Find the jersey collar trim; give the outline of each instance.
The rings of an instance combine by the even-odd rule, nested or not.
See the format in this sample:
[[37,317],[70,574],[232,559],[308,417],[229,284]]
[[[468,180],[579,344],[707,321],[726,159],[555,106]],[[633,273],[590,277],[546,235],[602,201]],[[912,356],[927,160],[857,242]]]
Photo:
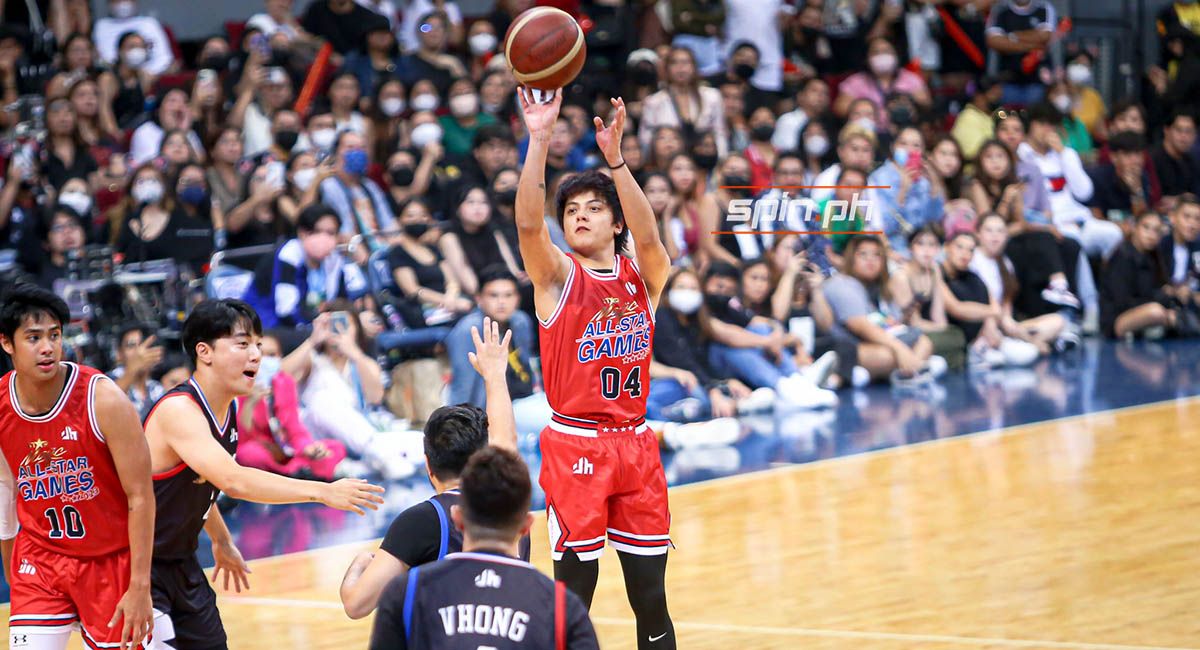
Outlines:
[[68,375],[64,383],[62,391],[52,408],[46,413],[39,415],[31,415],[25,412],[20,405],[16,390],[15,373],[9,383],[10,400],[14,411],[23,419],[27,421],[40,423],[52,420],[59,414],[67,402],[79,374],[79,369],[73,362],[59,362],[68,368]]
[[598,272],[580,263],[580,267],[589,275],[594,278],[600,280],[613,280],[617,279],[620,273],[620,255],[614,255],[614,261],[612,270],[605,273]]
[[[217,420],[204,392],[197,382],[193,378],[188,380],[196,391],[198,397],[202,407],[208,415],[209,419],[212,423],[216,424]],[[219,427],[222,437],[228,433],[233,414],[233,406],[232,403],[227,411],[225,423]]]
[[513,558],[503,555],[481,552],[460,552],[447,555],[444,559],[449,560],[475,560],[491,562],[532,569],[534,568],[532,564]]

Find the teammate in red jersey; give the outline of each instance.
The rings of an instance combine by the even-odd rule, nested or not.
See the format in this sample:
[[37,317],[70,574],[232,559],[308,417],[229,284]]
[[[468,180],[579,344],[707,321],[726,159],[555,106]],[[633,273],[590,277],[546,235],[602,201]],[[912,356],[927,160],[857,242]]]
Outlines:
[[150,565],[155,512],[148,449],[135,409],[119,388],[96,369],[62,361],[62,325],[70,318],[66,304],[51,292],[21,283],[4,295],[0,312],[0,346],[11,356],[15,369],[0,379],[0,449],[6,462],[0,464],[0,532],[6,576],[11,587],[10,645],[11,649],[60,650],[66,647],[72,630],[80,627],[85,648],[140,648],[151,626]]
[[[546,493],[548,524],[556,578],[563,581],[590,607],[605,539],[619,552],[630,603],[636,615],[639,648],[675,648],[675,635],[666,605],[665,578],[670,522],[665,478],[656,438],[644,422],[655,312],[671,264],[649,203],[620,154],[626,110],[622,99],[611,100],[616,116],[608,127],[596,116],[596,140],[612,174],[588,171],[563,182],[555,198],[558,218],[574,254],[566,255],[552,244],[544,219],[545,173],[549,140],[561,106],[561,91],[556,91],[547,103],[539,103],[530,90],[522,88],[520,98],[530,142],[517,193],[516,216],[521,254],[535,289],[535,306],[541,325],[541,354],[546,395],[554,413],[539,439],[543,458],[540,483]],[[622,254],[631,234],[637,263]]]

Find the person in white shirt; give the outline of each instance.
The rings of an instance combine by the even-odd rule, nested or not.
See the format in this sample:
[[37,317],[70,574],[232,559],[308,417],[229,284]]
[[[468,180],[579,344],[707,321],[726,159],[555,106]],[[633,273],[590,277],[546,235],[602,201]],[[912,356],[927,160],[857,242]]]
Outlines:
[[247,29],[257,29],[271,40],[279,36],[289,42],[307,37],[298,19],[293,13],[293,0],[263,0],[266,12],[253,15],[246,22]]
[[794,10],[791,4],[778,0],[726,0],[726,20],[724,28],[727,56],[732,56],[734,50],[743,40],[752,43],[758,48],[761,58],[757,69],[749,83],[762,90],[777,91],[782,90],[783,38],[781,24]]
[[97,20],[94,27],[92,37],[101,60],[110,65],[117,60],[118,41],[122,34],[133,31],[141,35],[147,44],[148,55],[143,66],[146,71],[156,76],[160,76],[169,71],[176,63],[170,41],[162,25],[156,18],[138,13],[139,8],[136,0],[113,0],[109,5],[111,16]]
[[844,166],[862,169],[870,169],[873,165],[875,151],[878,141],[873,128],[869,129],[860,124],[849,123],[839,132],[837,152],[839,162],[832,165],[819,173],[811,184],[815,187],[827,189],[812,189],[811,198],[818,203],[833,197],[834,189],[829,189],[836,185]]
[[[402,50],[407,53],[417,51],[420,47],[419,31],[421,27],[420,18],[433,11],[443,11],[449,20],[448,31],[448,43],[452,46],[456,46],[462,43],[464,37],[463,14],[455,1],[451,0],[411,0],[403,12],[403,19],[398,35]],[[361,1],[358,3],[374,11],[379,11],[375,7],[376,2]]]
[[170,90],[161,98],[153,120],[145,122],[134,131],[131,139],[130,150],[131,164],[136,167],[158,157],[165,131],[180,130],[186,132],[188,141],[192,148],[202,156],[206,153],[203,145],[192,127],[193,117],[189,107],[187,94],[183,89],[175,88]]
[[1064,145],[1059,130],[1064,118],[1058,108],[1043,102],[1030,109],[1027,141],[1018,146],[1017,153],[1020,159],[1037,165],[1047,186],[1054,225],[1063,234],[1078,240],[1089,257],[1105,259],[1121,244],[1124,235],[1119,225],[1096,217],[1085,204],[1094,194],[1094,186],[1076,151]]
[[796,95],[797,108],[778,117],[771,143],[780,151],[795,151],[800,149],[800,135],[809,121],[828,112],[830,105],[830,89],[828,83],[818,77],[813,77],[803,82]]

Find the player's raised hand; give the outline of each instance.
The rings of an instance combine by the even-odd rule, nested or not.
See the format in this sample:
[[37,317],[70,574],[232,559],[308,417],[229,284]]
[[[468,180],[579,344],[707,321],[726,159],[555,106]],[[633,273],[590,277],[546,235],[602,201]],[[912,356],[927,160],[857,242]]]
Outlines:
[[517,91],[525,123],[532,139],[539,139],[544,142],[548,140],[559,115],[562,99],[562,90],[554,90],[550,102],[544,103],[538,102],[532,89],[526,86],[520,86]]
[[224,577],[223,590],[228,591],[230,587],[230,580],[232,576],[235,591],[240,594],[244,586],[247,591],[250,587],[248,576],[251,572],[241,553],[232,542],[226,543],[214,543],[212,548],[215,564],[212,579],[215,585],[224,571]]
[[622,98],[609,99],[616,111],[611,124],[606,127],[602,118],[598,116],[594,117],[594,123],[596,130],[596,144],[603,154],[610,167],[618,166],[622,160],[620,148],[626,119],[626,111],[625,104]]
[[472,326],[471,333],[476,352],[468,352],[468,359],[477,372],[483,377],[494,376],[504,377],[508,366],[509,345],[512,333],[510,328],[501,339],[499,324],[491,319],[485,316],[483,323],[483,334],[482,339],[478,328]]
[[384,492],[384,488],[371,484],[364,480],[353,478],[345,478],[329,484],[325,484],[321,503],[332,508],[354,512],[360,515],[365,515],[364,507],[375,511],[384,501],[380,495]]
[[122,625],[121,641],[118,647],[122,650],[136,650],[144,638],[149,635],[153,628],[153,620],[152,603],[148,585],[143,588],[130,587],[121,598],[108,625],[109,628],[115,628],[118,624]]

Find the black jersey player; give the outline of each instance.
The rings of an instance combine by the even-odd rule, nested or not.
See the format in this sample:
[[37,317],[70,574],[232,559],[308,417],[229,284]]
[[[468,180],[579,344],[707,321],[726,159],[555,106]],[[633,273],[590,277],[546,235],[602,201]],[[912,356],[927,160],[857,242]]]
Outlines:
[[353,478],[330,483],[297,480],[238,465],[234,458],[237,447],[237,417],[234,398],[251,392],[260,359],[261,320],[250,306],[238,300],[208,300],[196,306],[183,325],[183,343],[196,369],[193,379],[164,395],[146,417],[145,428],[151,455],[157,511],[151,578],[151,593],[155,611],[154,648],[201,649],[226,649],[226,637],[216,605],[215,595],[195,558],[201,528],[210,534],[216,566],[215,579],[223,570],[239,590],[246,584],[247,568],[213,502],[221,490],[233,497],[263,503],[319,502],[331,507],[362,513],[364,508],[376,508],[383,489]]
[[463,550],[435,563],[409,569],[389,582],[381,597],[369,649],[374,650],[430,649],[435,650],[475,650],[479,648],[545,650],[559,649],[588,650],[599,647],[583,601],[574,594],[516,557],[519,538],[528,532],[533,520],[529,513],[531,486],[528,468],[514,451],[489,446],[473,454],[462,473],[460,504],[452,509],[451,517],[464,534]]

